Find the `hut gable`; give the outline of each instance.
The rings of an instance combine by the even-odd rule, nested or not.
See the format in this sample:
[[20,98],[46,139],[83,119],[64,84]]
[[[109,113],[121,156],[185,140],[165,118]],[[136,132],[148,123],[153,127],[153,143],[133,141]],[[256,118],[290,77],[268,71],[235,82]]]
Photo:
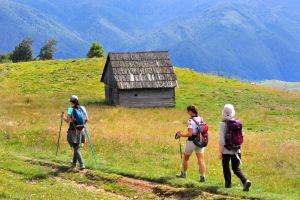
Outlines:
[[[108,84],[106,76],[112,73],[113,78],[117,85],[117,89],[131,89],[154,88],[173,88],[177,86],[177,80],[168,52],[138,52],[134,53],[109,53],[102,76],[101,81]],[[111,68],[111,73],[105,73],[109,71],[109,64]]]

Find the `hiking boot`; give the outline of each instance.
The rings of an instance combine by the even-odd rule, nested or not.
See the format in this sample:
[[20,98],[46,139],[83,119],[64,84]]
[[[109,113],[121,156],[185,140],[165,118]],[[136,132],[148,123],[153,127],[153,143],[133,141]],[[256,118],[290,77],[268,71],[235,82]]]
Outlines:
[[71,168],[76,168],[76,163],[71,162]]
[[176,177],[179,178],[186,178],[186,173],[182,172],[178,173],[180,174],[176,174]]
[[206,182],[206,180],[204,176],[200,176],[200,182]]
[[83,165],[80,165],[80,170],[84,170],[85,169],[85,165],[81,164]]
[[251,181],[247,180],[244,184],[243,191],[249,191],[249,189],[251,186]]
[[231,188],[231,184],[225,184],[225,188]]

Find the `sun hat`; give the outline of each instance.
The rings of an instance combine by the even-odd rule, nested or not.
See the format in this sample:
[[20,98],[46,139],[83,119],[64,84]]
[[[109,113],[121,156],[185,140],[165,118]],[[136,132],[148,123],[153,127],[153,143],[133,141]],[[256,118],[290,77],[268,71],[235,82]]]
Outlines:
[[234,106],[231,104],[225,104],[225,105],[222,112],[223,118],[228,120],[233,118],[234,117],[236,113],[235,112]]
[[69,99],[70,102],[73,102],[78,101],[78,96],[74,95],[72,95]]

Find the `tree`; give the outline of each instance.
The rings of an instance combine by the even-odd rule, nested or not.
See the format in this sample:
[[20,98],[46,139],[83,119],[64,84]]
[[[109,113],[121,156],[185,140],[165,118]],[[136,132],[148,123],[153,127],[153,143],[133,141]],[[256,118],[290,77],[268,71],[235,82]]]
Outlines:
[[3,63],[11,61],[10,60],[10,54],[0,54],[0,63]]
[[57,43],[57,41],[53,39],[49,40],[48,40],[40,50],[40,54],[38,56],[40,60],[52,60],[56,49],[55,48],[55,47]]
[[33,42],[31,38],[26,38],[28,39],[22,40],[22,41],[19,45],[15,47],[14,51],[12,52],[11,59],[14,62],[20,62],[24,61],[24,62],[33,60],[32,59],[32,42]]
[[88,58],[101,57],[105,56],[104,55],[104,51],[103,48],[99,43],[95,42],[93,43],[92,44],[92,45],[87,55]]

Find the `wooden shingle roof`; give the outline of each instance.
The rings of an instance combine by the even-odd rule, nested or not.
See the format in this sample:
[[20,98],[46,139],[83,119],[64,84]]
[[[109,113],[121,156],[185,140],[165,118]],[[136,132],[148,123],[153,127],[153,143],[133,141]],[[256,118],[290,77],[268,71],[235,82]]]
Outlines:
[[110,63],[112,70],[113,76],[116,82],[119,89],[128,89],[151,88],[173,88],[177,86],[177,79],[168,52],[136,52],[132,53],[109,53],[101,79],[103,83],[106,70]]

